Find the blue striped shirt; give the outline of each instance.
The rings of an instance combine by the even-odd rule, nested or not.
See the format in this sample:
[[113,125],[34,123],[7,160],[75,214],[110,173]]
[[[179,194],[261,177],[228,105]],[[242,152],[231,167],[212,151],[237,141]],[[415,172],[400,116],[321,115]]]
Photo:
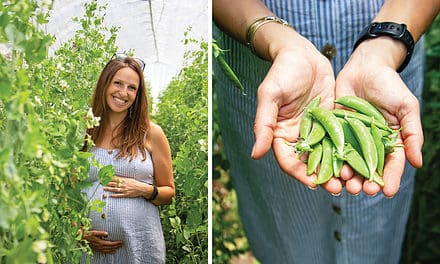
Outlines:
[[[160,218],[159,211],[156,206],[142,197],[130,198],[113,198],[108,196],[112,193],[104,190],[98,179],[98,168],[91,165],[90,172],[90,181],[94,184],[85,191],[91,201],[97,200],[106,203],[100,212],[91,210],[90,215],[92,230],[108,231],[108,236],[105,240],[122,240],[124,244],[117,250],[115,254],[106,254],[98,252],[93,252],[90,263],[95,264],[152,264],[165,263],[165,245]],[[142,162],[142,154],[130,161],[125,158],[116,158],[118,150],[108,150],[94,146],[91,151],[95,156],[96,161],[103,166],[108,165],[112,165],[115,171],[115,175],[121,177],[132,178],[145,183],[152,184],[153,180],[154,170],[152,160],[150,155],[147,151],[147,159]],[[81,263],[85,263],[85,254]]]

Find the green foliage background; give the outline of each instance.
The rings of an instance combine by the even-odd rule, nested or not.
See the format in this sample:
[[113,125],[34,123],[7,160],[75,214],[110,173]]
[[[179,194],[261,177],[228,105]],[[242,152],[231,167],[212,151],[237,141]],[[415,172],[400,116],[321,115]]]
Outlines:
[[94,1],[86,6],[87,11],[84,17],[75,21],[83,26],[71,41],[67,42],[56,52],[56,56],[48,58],[48,49],[52,42],[53,37],[43,32],[40,25],[46,24],[51,5],[41,6],[35,1],[16,1],[0,5],[0,43],[10,43],[12,51],[9,59],[0,55],[0,125],[1,129],[0,146],[0,263],[56,263],[77,262],[83,251],[89,250],[80,241],[80,223],[87,229],[89,225],[88,212],[93,203],[84,199],[80,191],[88,185],[87,181],[89,165],[89,154],[80,151],[84,141],[84,132],[86,128],[97,124],[97,120],[88,112],[88,106],[97,76],[105,63],[114,51],[115,29],[107,29],[101,26],[103,17],[97,14],[101,10]]
[[[169,138],[173,159],[174,174],[176,187],[176,198],[172,205],[161,213],[163,226],[166,231],[165,238],[167,245],[167,263],[207,263],[208,257],[208,119],[208,46],[206,42],[200,42],[198,50],[185,53],[186,61],[190,62],[170,84],[166,91],[161,95],[154,118],[161,126]],[[186,40],[192,42],[198,43],[194,40]]]
[[423,167],[417,171],[416,180],[411,211],[401,259],[401,264],[409,264],[440,263],[440,179],[439,175],[440,171],[440,82],[440,17],[437,17],[426,34],[425,42],[426,50],[426,71],[423,98],[424,102],[422,122],[425,142],[423,148]]
[[[440,57],[440,20],[438,16],[425,35],[426,57],[426,70],[423,99],[424,101],[423,116],[422,120],[425,140],[423,151],[424,162],[423,168],[417,171],[416,180],[411,211],[407,226],[400,264],[429,264],[440,263],[440,177],[438,177],[440,169]],[[213,202],[213,263],[227,263],[246,252],[250,251],[237,211],[237,203],[234,189],[229,176],[229,164],[223,152],[220,130],[218,126],[215,93],[213,99]],[[213,89],[215,89],[215,74],[223,74],[223,72],[213,72]],[[217,59],[219,50],[213,56]],[[217,61],[221,67],[223,62]],[[224,71],[229,69],[219,67]],[[235,77],[230,81],[235,82]],[[227,71],[227,75],[232,74]]]
[[[117,28],[108,28],[103,26],[105,7],[98,5],[96,0],[87,1],[84,17],[73,20],[81,26],[73,38],[62,45],[52,57],[48,57],[48,50],[54,39],[43,31],[51,5],[50,1],[24,0],[14,0],[0,6],[0,43],[7,43],[13,49],[10,56],[0,56],[0,263],[78,263],[82,253],[91,251],[81,240],[80,223],[85,230],[91,225],[87,216],[90,209],[99,210],[103,204],[85,199],[80,190],[88,186],[89,153],[81,152],[86,128],[97,125],[98,121],[89,111],[89,102],[100,72],[107,62],[118,49],[115,43]],[[155,119],[165,129],[173,152],[177,196],[171,206],[162,208],[161,213],[167,244],[169,263],[202,263],[207,261],[207,77],[206,43],[201,43],[199,51],[186,54],[187,65],[162,96]],[[111,168],[103,167],[99,173],[101,182],[105,184],[113,175]],[[173,110],[167,111],[169,105],[177,106]]]

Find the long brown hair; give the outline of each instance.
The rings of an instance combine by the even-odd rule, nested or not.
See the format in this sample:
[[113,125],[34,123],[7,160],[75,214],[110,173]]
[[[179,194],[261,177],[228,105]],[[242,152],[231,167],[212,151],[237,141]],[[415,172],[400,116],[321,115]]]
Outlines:
[[[131,160],[138,155],[140,150],[144,161],[146,158],[146,146],[145,139],[149,131],[149,125],[148,102],[146,92],[146,87],[142,70],[138,62],[132,58],[127,56],[124,60],[113,59],[104,67],[98,80],[96,86],[94,93],[92,97],[91,105],[94,116],[100,117],[100,125],[96,127],[87,130],[87,134],[94,143],[104,134],[104,128],[108,125],[109,119],[109,107],[106,101],[106,92],[114,76],[120,69],[128,67],[135,71],[138,75],[140,81],[135,100],[128,110],[127,114],[123,121],[117,127],[119,132],[113,136],[111,143],[120,150],[117,157],[130,157]],[[87,151],[87,141],[82,149]]]

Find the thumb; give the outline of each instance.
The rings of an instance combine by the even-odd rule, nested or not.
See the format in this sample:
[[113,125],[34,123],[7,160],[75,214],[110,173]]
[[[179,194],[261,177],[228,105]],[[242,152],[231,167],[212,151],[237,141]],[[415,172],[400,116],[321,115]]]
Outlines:
[[274,130],[276,126],[278,113],[278,107],[276,103],[268,97],[264,96],[259,96],[258,99],[256,114],[254,125],[254,131],[255,141],[252,152],[251,157],[254,159],[259,159],[263,157],[269,150],[271,146],[273,139]]

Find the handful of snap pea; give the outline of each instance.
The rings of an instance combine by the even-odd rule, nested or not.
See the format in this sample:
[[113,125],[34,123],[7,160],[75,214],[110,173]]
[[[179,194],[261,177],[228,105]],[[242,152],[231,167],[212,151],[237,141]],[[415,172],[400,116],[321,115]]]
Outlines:
[[300,126],[300,136],[298,141],[294,146],[295,150],[301,154],[308,153],[307,164],[307,175],[318,172],[315,184],[322,184],[328,181],[332,176],[339,177],[342,166],[345,161],[358,174],[383,187],[384,183],[382,176],[385,158],[386,154],[392,152],[394,148],[403,146],[395,144],[399,131],[390,128],[380,111],[370,103],[363,99],[355,96],[343,96],[334,101],[348,109],[329,110],[319,107],[320,97],[316,98],[309,103],[305,110]]

